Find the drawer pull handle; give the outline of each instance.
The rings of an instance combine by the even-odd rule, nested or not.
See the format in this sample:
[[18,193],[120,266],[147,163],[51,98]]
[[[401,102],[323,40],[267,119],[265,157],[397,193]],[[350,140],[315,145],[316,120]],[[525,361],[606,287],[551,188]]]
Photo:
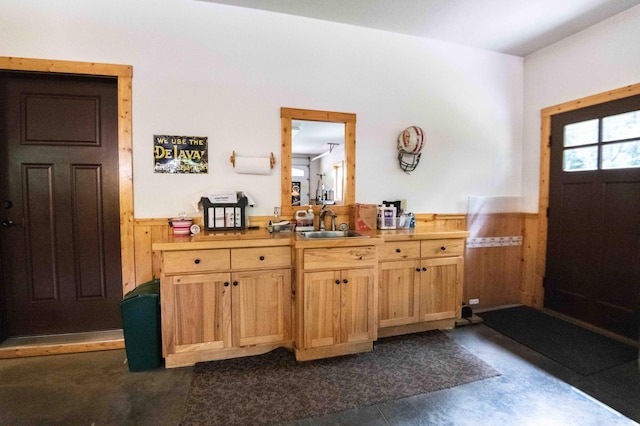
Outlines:
[[235,280],[233,283],[233,286],[237,286],[238,284],[237,280],[236,282]]
[[445,251],[446,249],[446,247],[445,246],[441,246],[440,249],[441,251]]
[[195,264],[199,264],[200,263],[200,259],[195,259],[194,262]]
[[229,282],[224,282],[224,286],[227,287],[229,286]]
[[395,251],[397,252],[395,253],[400,253],[401,251],[400,247],[399,249],[398,247]]
[[261,261],[262,261],[266,258],[264,256],[260,256],[259,259]]

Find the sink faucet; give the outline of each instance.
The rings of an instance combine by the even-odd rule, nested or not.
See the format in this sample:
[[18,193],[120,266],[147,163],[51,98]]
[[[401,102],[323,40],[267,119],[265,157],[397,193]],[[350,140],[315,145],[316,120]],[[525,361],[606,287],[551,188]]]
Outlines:
[[322,208],[320,212],[319,221],[319,230],[325,230],[325,216],[328,214],[331,218],[331,230],[335,231],[336,229],[336,219],[337,215],[330,209],[326,208],[326,203]]

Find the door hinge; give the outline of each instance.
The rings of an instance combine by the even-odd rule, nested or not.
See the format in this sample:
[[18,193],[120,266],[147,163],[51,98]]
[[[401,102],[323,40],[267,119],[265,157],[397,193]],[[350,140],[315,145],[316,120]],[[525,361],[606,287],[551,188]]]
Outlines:
[[552,145],[552,137],[553,136],[549,135],[548,142],[548,147],[551,147]]
[[549,215],[550,209],[548,206],[546,209],[546,216],[548,219]]

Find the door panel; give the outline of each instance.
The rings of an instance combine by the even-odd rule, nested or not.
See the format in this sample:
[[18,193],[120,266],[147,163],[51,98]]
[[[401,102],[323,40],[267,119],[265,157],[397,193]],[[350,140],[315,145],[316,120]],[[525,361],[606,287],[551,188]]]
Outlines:
[[[545,277],[545,306],[581,320],[632,338],[637,338],[640,321],[640,165],[639,155],[629,151],[624,152],[617,158],[602,159],[602,153],[615,151],[623,144],[632,145],[640,139],[640,122],[628,122],[613,128],[613,138],[606,127],[623,113],[640,110],[640,95],[556,115],[552,117],[547,262]],[[594,156],[567,160],[576,150],[589,148]],[[579,133],[572,134],[568,129],[580,127],[580,122],[591,128],[587,137]],[[616,167],[621,164],[627,168],[612,168],[611,163]],[[615,141],[615,132],[622,136]]]
[[303,310],[304,320],[304,328],[305,348],[313,348],[333,345],[339,342],[341,286],[340,281],[340,273],[333,271],[321,271],[304,273],[304,285],[305,305]]
[[166,284],[174,291],[175,333],[172,352],[178,352],[192,349],[196,347],[201,349],[205,347],[209,348],[218,349],[231,346],[231,327],[230,323],[231,311],[231,293],[228,273],[220,273],[216,274],[175,276],[170,278]]
[[373,293],[374,274],[373,269],[355,269],[342,271],[341,277],[342,285],[333,287],[341,287],[342,295],[341,319],[342,319],[340,330],[341,334],[341,342],[348,343],[375,340],[374,310],[378,308],[374,304]]
[[16,226],[1,228],[2,284],[5,301],[7,334],[11,336],[63,333],[120,328],[119,302],[122,296],[119,219],[117,123],[117,83],[115,79],[47,74],[1,72],[0,77],[0,167],[0,198],[11,201],[13,206],[3,212]]
[[379,268],[379,327],[387,327],[410,324],[414,323],[419,321],[419,304],[420,260],[404,261],[381,262]]
[[288,268],[279,270],[238,272],[232,275],[233,289],[232,305],[233,325],[233,344],[237,346],[246,346],[284,341],[289,338],[289,323],[286,319],[290,314],[291,299],[286,297],[291,293],[291,272]]

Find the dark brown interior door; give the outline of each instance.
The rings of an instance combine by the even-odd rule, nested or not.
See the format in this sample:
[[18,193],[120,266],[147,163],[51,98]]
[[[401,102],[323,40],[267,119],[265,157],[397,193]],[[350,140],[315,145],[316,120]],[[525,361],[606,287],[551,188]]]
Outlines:
[[634,338],[638,338],[640,303],[640,95],[552,116],[547,262],[545,278],[545,307],[555,310],[622,335]]
[[118,304],[122,297],[119,216],[117,123],[117,83],[116,79],[48,74],[2,72],[0,76],[0,204],[0,252],[2,260],[1,282],[2,288],[3,330],[5,337],[41,334],[55,334],[121,328]]

